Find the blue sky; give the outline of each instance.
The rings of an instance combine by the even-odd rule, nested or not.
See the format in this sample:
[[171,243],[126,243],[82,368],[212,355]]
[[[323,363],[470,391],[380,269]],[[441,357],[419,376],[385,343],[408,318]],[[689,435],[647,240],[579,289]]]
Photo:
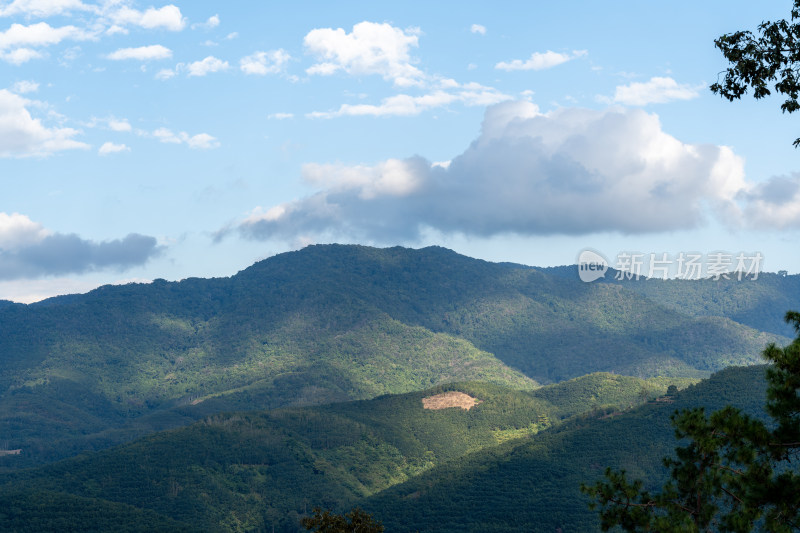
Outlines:
[[800,201],[799,153],[790,144],[800,133],[798,117],[780,114],[778,98],[728,103],[707,90],[727,64],[712,43],[721,34],[789,16],[791,2],[492,2],[427,3],[329,2],[180,2],[169,4],[116,0],[0,0],[0,298],[27,302],[62,293],[83,292],[107,283],[231,275],[260,259],[310,243],[342,242],[389,246],[443,245],[473,257],[543,266],[574,263],[582,248],[592,248],[612,259],[621,251],[665,253],[726,251],[764,254],[763,270],[797,272]]

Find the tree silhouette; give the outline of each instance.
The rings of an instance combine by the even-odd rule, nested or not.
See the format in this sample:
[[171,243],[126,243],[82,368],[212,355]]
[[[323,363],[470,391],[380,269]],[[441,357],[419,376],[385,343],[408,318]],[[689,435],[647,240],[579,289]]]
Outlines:
[[301,523],[307,530],[322,533],[382,533],[384,529],[383,525],[379,522],[374,521],[371,515],[356,507],[349,512],[343,515],[336,514],[329,510],[323,510],[319,508],[313,509],[313,516],[302,518]]
[[[791,113],[800,109],[798,98],[800,94],[800,23],[794,22],[800,19],[800,0],[795,0],[791,13],[791,21],[781,20],[776,22],[764,21],[758,27],[758,36],[749,31],[739,31],[721,36],[715,40],[715,45],[732,65],[727,70],[723,81],[714,83],[710,88],[715,93],[731,101],[739,99],[751,88],[755,98],[760,99],[771,94],[775,91],[786,98],[781,107],[782,111]],[[796,148],[800,143],[800,136],[793,143]]]
[[767,384],[766,410],[773,421],[769,423],[753,418],[730,406],[726,407],[707,416],[701,407],[673,414],[676,438],[689,440],[687,445],[676,448],[676,458],[664,459],[665,466],[671,469],[671,478],[656,495],[644,490],[642,480],[629,481],[624,471],[606,470],[605,479],[592,486],[582,485],[581,490],[592,498],[591,509],[600,509],[601,527],[605,531],[617,526],[627,531],[689,532],[696,531],[748,532],[755,529],[783,533],[800,529],[800,477],[796,468],[800,444],[800,313],[790,311],[785,316],[798,335],[792,343],[782,349],[771,343],[762,354],[772,365],[766,370]]

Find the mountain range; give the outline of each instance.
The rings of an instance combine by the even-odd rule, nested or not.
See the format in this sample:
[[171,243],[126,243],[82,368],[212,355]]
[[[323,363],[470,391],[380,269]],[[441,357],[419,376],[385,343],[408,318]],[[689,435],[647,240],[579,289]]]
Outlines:
[[[631,463],[653,479],[665,447],[671,403],[697,405],[715,383],[739,383],[734,401],[753,406],[757,387],[738,387],[747,380],[761,383],[759,367],[726,370],[705,383],[689,386],[732,365],[756,365],[767,342],[787,343],[791,334],[779,319],[788,308],[800,309],[800,277],[763,273],[756,280],[603,280],[581,283],[575,267],[540,268],[472,259],[440,247],[420,249],[319,245],[265,259],[229,278],[193,279],[102,287],[86,294],[56,297],[29,306],[0,301],[0,495],[19,512],[5,515],[5,523],[35,530],[34,507],[61,529],[81,513],[159,529],[243,530],[296,530],[299,517],[315,505],[362,505],[399,531],[407,523],[424,530],[465,530],[466,519],[455,508],[476,497],[471,482],[488,474],[494,484],[515,461],[531,461],[549,470],[550,497],[537,488],[525,496],[575,503],[568,512],[596,526],[575,486],[565,484],[594,473],[584,460],[596,456],[597,465],[619,462],[623,441],[596,428],[620,428],[637,450],[650,463]],[[421,399],[456,390],[481,402],[468,411],[454,407],[435,412],[421,407]],[[577,523],[533,511],[520,515],[520,524],[549,523],[555,528]],[[587,440],[607,439],[604,454],[581,452],[580,460],[569,459]],[[637,406],[664,395],[669,384],[689,389],[662,403]],[[496,489],[498,510],[515,504],[510,492]],[[438,512],[453,514],[453,529],[447,529]],[[488,531],[489,522],[476,520],[474,531]],[[653,431],[641,430],[654,417]]]

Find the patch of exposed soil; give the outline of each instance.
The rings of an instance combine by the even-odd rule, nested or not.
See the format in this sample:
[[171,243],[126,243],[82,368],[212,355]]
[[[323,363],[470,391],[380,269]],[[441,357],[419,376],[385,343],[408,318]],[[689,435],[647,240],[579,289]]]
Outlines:
[[426,409],[438,410],[453,407],[459,407],[463,409],[468,410],[479,403],[480,401],[462,392],[454,391],[447,392],[427,397],[422,399],[423,407]]

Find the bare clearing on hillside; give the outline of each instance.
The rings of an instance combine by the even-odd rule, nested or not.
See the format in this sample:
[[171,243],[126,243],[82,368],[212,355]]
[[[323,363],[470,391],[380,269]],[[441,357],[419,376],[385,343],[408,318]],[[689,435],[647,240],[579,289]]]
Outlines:
[[465,393],[456,391],[449,391],[422,399],[424,409],[431,409],[435,410],[453,407],[459,407],[463,409],[468,410],[479,403],[479,401]]

